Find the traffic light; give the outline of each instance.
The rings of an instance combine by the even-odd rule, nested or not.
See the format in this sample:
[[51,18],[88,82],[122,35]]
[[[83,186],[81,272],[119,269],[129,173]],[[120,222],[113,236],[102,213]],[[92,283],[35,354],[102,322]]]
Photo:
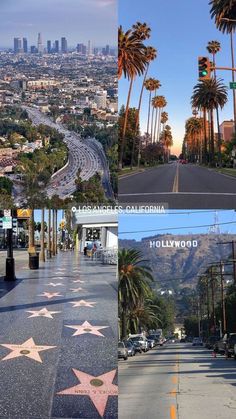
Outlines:
[[208,57],[198,57],[198,64],[199,80],[209,80],[211,77],[211,65]]

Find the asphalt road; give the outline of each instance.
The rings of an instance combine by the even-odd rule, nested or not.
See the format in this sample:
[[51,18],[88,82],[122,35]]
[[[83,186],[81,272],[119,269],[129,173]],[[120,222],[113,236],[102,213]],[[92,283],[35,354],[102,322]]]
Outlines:
[[182,208],[190,208],[194,209],[203,208],[226,208],[230,209],[236,207],[236,178],[221,174],[212,169],[190,164],[184,165],[176,163],[172,163],[154,168],[141,173],[131,174],[124,175],[119,181],[119,201],[121,204],[140,203],[166,203],[169,208],[177,209]]
[[162,348],[154,349],[146,354],[134,356],[127,361],[119,360],[119,419],[141,419],[145,418],[172,419],[234,419],[236,410],[236,361],[219,356],[216,359],[212,357],[211,352],[202,347],[193,347],[189,344],[169,344]]

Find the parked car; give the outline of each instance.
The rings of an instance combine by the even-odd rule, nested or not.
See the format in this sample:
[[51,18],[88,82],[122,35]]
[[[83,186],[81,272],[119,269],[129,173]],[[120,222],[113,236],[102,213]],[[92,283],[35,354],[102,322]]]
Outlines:
[[123,358],[125,360],[129,359],[128,358],[128,351],[126,347],[125,346],[124,342],[120,342],[122,341],[118,342],[118,359]]
[[125,342],[124,340],[124,344],[128,352],[128,356],[130,357],[134,356],[136,352],[135,353],[135,349],[133,343],[130,341],[126,340]]
[[149,346],[150,349],[154,348],[155,344],[155,340],[148,337],[147,338]]
[[132,339],[130,339],[130,340],[134,347],[136,353],[140,353],[144,352],[142,350],[142,348],[141,344],[137,341],[132,341]]
[[203,342],[201,338],[199,337],[194,337],[193,339],[192,346],[203,346]]
[[215,344],[219,339],[219,337],[217,336],[209,336],[206,341],[205,346],[208,349],[213,349]]
[[131,335],[128,340],[130,340],[130,339],[135,342],[135,341],[140,343],[141,345],[141,349],[142,347],[143,352],[147,352],[149,349],[148,341],[146,337],[142,335]]
[[235,355],[234,352],[234,347],[236,344],[236,333],[231,333],[233,334],[230,334],[226,344],[226,352],[228,357],[234,356]]
[[228,338],[226,333],[223,337],[224,338],[219,338],[215,343],[213,348],[214,350],[214,352],[224,355],[222,354],[225,354],[227,342]]
[[147,336],[147,340],[148,339],[154,340],[154,346],[156,346],[158,344],[160,335],[155,334],[151,334]]
[[186,343],[186,339],[185,338],[181,338],[180,341],[180,343]]

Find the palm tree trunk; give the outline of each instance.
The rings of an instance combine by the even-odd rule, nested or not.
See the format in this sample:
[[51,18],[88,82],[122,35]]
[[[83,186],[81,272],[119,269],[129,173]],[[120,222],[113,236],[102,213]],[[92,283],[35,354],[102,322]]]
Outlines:
[[152,92],[150,90],[149,98],[149,102],[148,113],[147,128],[147,133],[149,136],[149,128],[150,116],[151,102],[151,96]]
[[160,135],[160,128],[161,114],[163,108],[159,108],[158,124],[157,135],[157,140],[159,143]]
[[[219,167],[222,167],[222,162],[221,145],[221,135],[220,130],[219,113],[219,109],[217,105],[216,110],[217,125],[218,137],[218,161]],[[216,81],[216,72],[215,65],[216,67],[215,57],[215,53],[212,54],[213,59],[214,71],[214,77]]]
[[55,252],[55,209],[53,209],[52,212],[52,254],[54,257],[56,253]]
[[154,128],[153,139],[154,141],[152,142],[156,142],[156,137],[157,139],[156,134],[157,124],[158,112],[158,108],[155,108],[155,121]]
[[211,163],[214,167],[215,159],[215,153],[214,136],[214,123],[213,110],[210,111],[211,125]]
[[[151,122],[151,143],[153,143],[153,130],[154,114],[154,108],[152,105],[152,109]],[[154,96],[155,98],[156,94],[157,88],[156,90],[155,88]]]
[[58,215],[58,211],[56,208],[55,213],[55,251],[56,255],[58,253],[57,240],[57,221]]
[[[231,52],[232,68],[235,68],[234,52],[233,37],[233,33],[234,31],[233,28],[230,34],[231,48]],[[234,88],[233,91],[233,101],[234,119],[234,131],[236,134],[236,93]],[[232,71],[232,80],[234,83],[235,79],[235,73],[236,72]]]
[[124,119],[124,123],[122,133],[121,143],[120,154],[119,168],[122,169],[123,163],[124,154],[125,150],[125,138],[127,126],[128,119],[129,107],[132,89],[134,79],[132,76],[130,83],[129,89],[126,106],[125,114]]
[[31,215],[29,219],[29,235],[28,252],[30,254],[35,254],[36,251],[35,250],[34,232],[35,223],[34,222],[34,210],[32,209]]
[[51,240],[51,210],[49,207],[48,212],[48,257],[50,258],[52,257]]
[[207,164],[207,123],[206,114],[206,110],[204,107],[203,112],[203,117],[204,133],[204,144],[203,159],[203,163],[206,164]]
[[41,243],[40,260],[41,261],[45,262],[45,243],[44,239],[45,235],[44,229],[45,227],[44,223],[45,213],[44,209],[42,209],[41,212]]

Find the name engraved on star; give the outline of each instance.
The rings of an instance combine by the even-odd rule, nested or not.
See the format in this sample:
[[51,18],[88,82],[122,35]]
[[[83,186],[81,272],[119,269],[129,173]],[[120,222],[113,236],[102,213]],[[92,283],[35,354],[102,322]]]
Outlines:
[[184,240],[181,241],[177,240],[158,240],[156,241],[150,241],[149,243],[149,247],[152,248],[194,248],[198,247],[198,241],[196,240],[191,241],[191,240],[186,241]]

